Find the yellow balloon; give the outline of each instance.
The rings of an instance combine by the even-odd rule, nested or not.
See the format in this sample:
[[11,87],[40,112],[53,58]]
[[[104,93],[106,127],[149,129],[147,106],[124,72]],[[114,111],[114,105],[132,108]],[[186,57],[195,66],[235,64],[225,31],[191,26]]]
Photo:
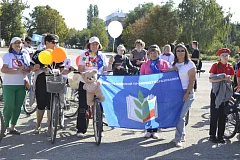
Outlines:
[[47,65],[48,65],[52,64],[53,60],[52,61],[52,56],[50,52],[45,50],[46,51],[41,51],[39,54],[39,60],[42,64]]

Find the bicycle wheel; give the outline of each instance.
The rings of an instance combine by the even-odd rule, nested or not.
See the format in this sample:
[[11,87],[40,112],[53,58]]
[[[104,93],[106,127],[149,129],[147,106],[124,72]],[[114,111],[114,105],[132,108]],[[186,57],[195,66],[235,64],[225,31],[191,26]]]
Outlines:
[[227,139],[231,139],[232,138],[236,135],[239,124],[239,114],[237,113],[230,113],[232,114],[228,114],[226,118],[225,127],[224,137]]
[[50,127],[51,139],[51,143],[54,144],[55,142],[56,137],[57,129],[59,118],[59,101],[58,96],[54,95],[52,98],[51,113]]
[[93,122],[94,134],[96,143],[98,146],[101,142],[103,128],[103,124],[102,121],[103,115],[100,104],[98,99],[96,97],[93,110],[94,114],[93,112]]
[[4,120],[1,110],[0,113],[0,143],[4,135],[5,129]]
[[78,97],[78,90],[71,90],[69,91],[73,93],[67,93],[66,98],[66,104],[64,108],[64,116],[67,118],[73,117],[77,115],[78,108],[79,104]]
[[25,99],[23,105],[24,112],[29,115],[35,112],[37,108],[37,107],[36,103],[30,105],[30,100],[32,95],[33,97],[32,92],[33,91],[27,91],[27,93],[25,97]]
[[2,86],[3,80],[2,82],[2,77],[0,75],[0,101],[4,100],[3,99],[3,95]]

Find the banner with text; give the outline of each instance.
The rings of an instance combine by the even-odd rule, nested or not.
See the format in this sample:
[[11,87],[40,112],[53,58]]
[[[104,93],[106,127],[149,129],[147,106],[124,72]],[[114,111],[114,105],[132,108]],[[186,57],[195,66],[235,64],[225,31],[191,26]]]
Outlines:
[[177,124],[181,111],[183,104],[183,91],[181,83],[179,76],[177,72],[165,72],[167,73],[152,74],[148,75],[130,76],[100,76],[99,79],[102,83],[101,88],[106,99],[102,104],[108,125],[112,127],[128,128],[135,129],[165,128],[173,127]]

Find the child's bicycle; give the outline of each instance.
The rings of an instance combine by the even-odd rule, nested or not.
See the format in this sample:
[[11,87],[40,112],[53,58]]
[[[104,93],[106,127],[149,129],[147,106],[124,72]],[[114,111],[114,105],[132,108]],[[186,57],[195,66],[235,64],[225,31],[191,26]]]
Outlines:
[[226,117],[225,128],[224,136],[226,139],[230,139],[234,137],[237,133],[240,133],[240,100],[240,94],[238,93],[234,93],[233,99],[228,102],[226,107],[225,108]]

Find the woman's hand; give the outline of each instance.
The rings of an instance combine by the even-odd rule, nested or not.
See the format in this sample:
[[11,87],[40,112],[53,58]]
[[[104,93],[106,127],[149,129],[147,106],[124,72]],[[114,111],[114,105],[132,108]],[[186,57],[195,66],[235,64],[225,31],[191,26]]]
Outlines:
[[184,103],[189,97],[189,92],[186,92],[183,98]]
[[125,67],[121,66],[117,66],[117,69],[120,70],[120,69]]
[[231,76],[232,75],[226,75],[224,80],[225,80],[230,83],[232,83]]

